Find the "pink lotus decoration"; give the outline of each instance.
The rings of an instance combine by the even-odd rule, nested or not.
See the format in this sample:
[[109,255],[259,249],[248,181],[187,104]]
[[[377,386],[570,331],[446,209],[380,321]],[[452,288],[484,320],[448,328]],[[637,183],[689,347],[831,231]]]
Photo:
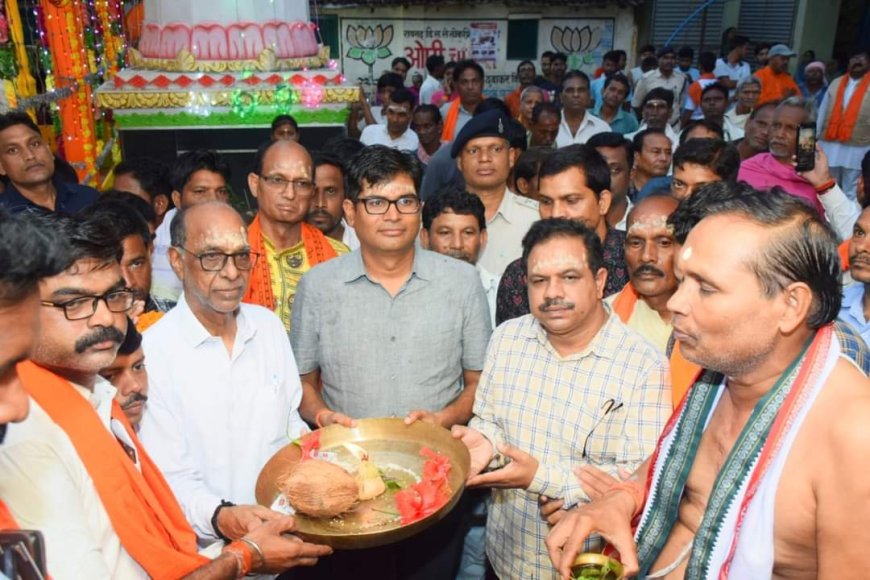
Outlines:
[[265,48],[271,48],[279,60],[317,56],[319,48],[315,33],[316,27],[313,23],[272,21],[260,24],[251,22],[234,23],[227,26],[216,24],[198,24],[192,27],[185,24],[174,23],[161,26],[150,22],[144,25],[138,51],[146,58],[174,59],[181,50],[186,50],[199,60],[257,60]]

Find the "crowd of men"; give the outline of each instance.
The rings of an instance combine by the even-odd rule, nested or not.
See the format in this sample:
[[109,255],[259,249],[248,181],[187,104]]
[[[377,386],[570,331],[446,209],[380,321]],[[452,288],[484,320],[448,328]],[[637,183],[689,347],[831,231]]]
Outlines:
[[[54,578],[217,579],[283,573],[285,578],[567,578],[578,553],[614,547],[630,576],[679,578],[850,577],[870,567],[862,514],[870,515],[870,484],[854,470],[869,452],[865,413],[870,413],[870,194],[870,61],[863,51],[852,56],[845,74],[826,84],[813,61],[798,86],[786,70],[792,51],[781,44],[768,47],[766,65],[753,74],[744,57],[750,40],[735,34],[721,57],[686,49],[644,47],[636,69],[625,73],[625,52],[608,52],[596,77],[566,67],[566,55],[550,54],[518,66],[519,86],[503,100],[485,96],[485,72],[476,62],[429,57],[427,78],[406,89],[408,64],[399,58],[377,84],[379,106],[353,106],[346,137],[307,150],[292,116],[277,117],[245,180],[258,208],[249,224],[233,206],[228,162],[211,150],[186,151],[169,165],[150,159],[127,159],[115,169],[114,188],[103,193],[69,181],[31,117],[17,111],[0,116],[0,305],[0,489],[0,529],[34,529],[44,535],[47,571]],[[256,503],[253,487],[271,455],[312,428],[391,416],[441,425],[468,448],[472,460],[467,491],[449,516],[411,539],[376,549],[336,552],[294,536],[295,520]],[[815,123],[819,138],[812,169],[797,171],[798,128]]]

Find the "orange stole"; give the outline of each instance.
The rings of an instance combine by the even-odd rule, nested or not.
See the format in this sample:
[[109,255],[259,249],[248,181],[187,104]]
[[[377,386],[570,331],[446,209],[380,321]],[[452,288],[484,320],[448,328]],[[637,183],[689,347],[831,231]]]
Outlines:
[[0,500],[0,530],[14,530],[18,529],[18,525],[11,513],[8,509],[6,505]]
[[843,241],[838,247],[838,253],[841,260],[841,268],[845,273],[849,268],[849,245],[850,239]]
[[116,438],[100,421],[94,410],[69,382],[30,361],[18,364],[18,373],[27,392],[69,437],[92,480],[113,527],[125,549],[152,578],[159,580],[180,578],[207,563],[208,559],[197,554],[196,538],[170,488],[158,469],[144,450],[117,402],[112,404],[112,418],[121,422],[136,447],[141,473],[126,454]]
[[695,382],[702,371],[701,367],[687,360],[682,356],[680,348],[680,342],[676,341],[673,348],[670,359],[670,369],[672,384],[672,398],[673,406],[675,410],[689,389]]
[[613,310],[624,324],[627,324],[632,315],[638,299],[638,296],[630,282],[624,286],[615,299],[613,303]]
[[844,108],[844,97],[848,79],[842,78],[833,104],[831,117],[825,135],[826,140],[831,141],[846,142],[850,140],[860,112],[864,97],[870,85],[870,74],[866,74],[854,92],[848,106]]
[[[676,409],[685,394],[696,379],[701,370],[698,366],[684,359],[680,352],[678,340],[674,345],[670,360],[670,369],[672,384],[672,406]],[[629,282],[618,295],[613,302],[613,310],[624,324],[627,324],[633,312],[638,299],[637,293]]]
[[459,98],[456,98],[451,104],[444,125],[442,133],[442,141],[453,141],[455,137],[455,129],[460,113],[461,104]]
[[[259,215],[258,214],[248,228],[248,239],[251,250],[259,255],[255,268],[252,272],[248,288],[243,299],[244,302],[263,306],[271,310],[275,310],[275,301],[272,287],[270,270]],[[315,227],[303,222],[301,226],[301,237],[310,266],[312,267],[338,256],[322,232]]]

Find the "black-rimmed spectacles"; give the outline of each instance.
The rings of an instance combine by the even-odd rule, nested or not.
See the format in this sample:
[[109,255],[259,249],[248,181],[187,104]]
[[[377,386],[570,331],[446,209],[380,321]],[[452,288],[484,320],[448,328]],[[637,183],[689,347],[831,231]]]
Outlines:
[[256,264],[259,254],[251,251],[245,251],[233,253],[207,252],[197,254],[183,247],[179,248],[198,259],[203,270],[209,272],[218,272],[224,269],[229,259],[232,258],[235,268],[242,271],[247,271],[252,269]]
[[103,300],[110,311],[116,313],[125,312],[131,308],[134,300],[134,291],[127,289],[111,291],[101,295],[94,295],[78,297],[64,302],[40,301],[43,306],[62,309],[66,318],[71,321],[87,319],[95,314],[98,301]]

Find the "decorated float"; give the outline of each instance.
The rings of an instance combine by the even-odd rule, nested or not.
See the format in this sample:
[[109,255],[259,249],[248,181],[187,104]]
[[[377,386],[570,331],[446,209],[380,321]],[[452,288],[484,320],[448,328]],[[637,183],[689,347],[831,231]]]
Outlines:
[[292,114],[302,125],[342,125],[346,117],[348,104],[358,98],[358,88],[348,84],[329,54],[329,48],[319,42],[316,25],[310,21],[308,2],[304,0],[219,0],[208,2],[189,0],[146,0],[138,46],[128,50],[128,64],[96,92],[101,107],[113,110],[119,129],[151,128],[267,126],[276,114]]

